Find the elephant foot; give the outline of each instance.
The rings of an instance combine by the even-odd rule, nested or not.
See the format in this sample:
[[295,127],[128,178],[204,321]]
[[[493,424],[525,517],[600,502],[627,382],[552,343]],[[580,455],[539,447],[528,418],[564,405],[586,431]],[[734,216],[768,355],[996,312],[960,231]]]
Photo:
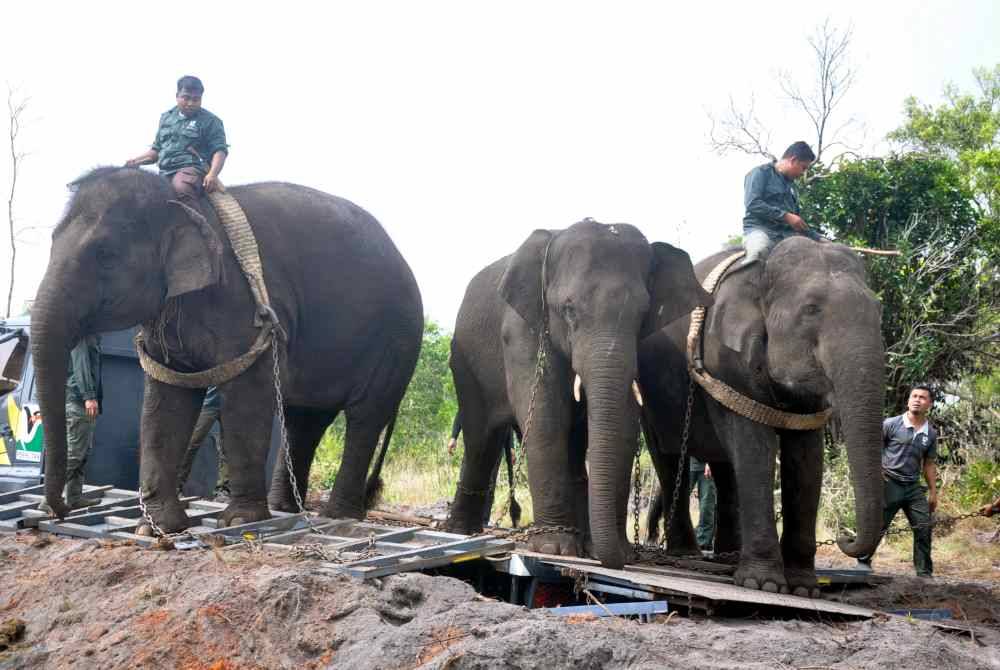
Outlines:
[[337,519],[348,518],[362,520],[366,518],[367,511],[363,505],[354,505],[348,504],[342,501],[336,501],[331,498],[324,506],[322,513],[326,518]]
[[527,545],[531,551],[547,554],[565,556],[583,556],[583,539],[576,533],[557,530],[546,531],[544,526],[540,526],[527,538]]
[[444,531],[458,534],[473,535],[479,534],[483,529],[483,525],[481,521],[477,522],[467,518],[464,518],[453,515],[449,515],[443,526]]
[[[146,500],[147,511],[158,528],[165,533],[177,533],[186,529],[192,524],[184,508],[176,501],[159,506]],[[154,533],[149,523],[144,519],[137,529],[135,534],[153,537]]]
[[258,503],[246,502],[234,502],[229,504],[219,517],[219,527],[227,527],[236,526],[272,518],[267,506],[262,502]]
[[271,510],[290,513],[296,513],[300,511],[295,501],[288,496],[274,496],[268,498],[268,506]]
[[741,558],[740,562],[734,574],[734,584],[746,588],[768,592],[788,594],[789,590],[781,560],[774,561],[746,559]]
[[790,568],[786,565],[784,573],[789,590],[793,595],[815,599],[820,597],[820,590],[818,586],[814,568]]

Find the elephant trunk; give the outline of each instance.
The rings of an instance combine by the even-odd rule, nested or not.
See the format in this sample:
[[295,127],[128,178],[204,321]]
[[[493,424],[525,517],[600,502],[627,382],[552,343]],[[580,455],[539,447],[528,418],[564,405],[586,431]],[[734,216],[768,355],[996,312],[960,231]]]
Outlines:
[[46,502],[61,519],[69,512],[61,498],[66,479],[67,457],[67,438],[65,409],[69,351],[79,335],[76,331],[77,320],[73,314],[74,310],[60,297],[61,291],[54,290],[48,275],[41,287],[31,313],[31,334],[32,352],[39,402],[44,422],[44,436],[45,470],[44,474]]
[[883,509],[883,497],[881,412],[884,387],[884,356],[880,346],[868,351],[853,350],[833,357],[837,362],[830,376],[834,383],[835,402],[843,428],[855,500],[857,534],[854,540],[844,537],[838,538],[838,546],[847,556],[860,557],[871,555],[880,540]]
[[624,565],[626,556],[622,541],[624,530],[624,515],[628,497],[628,483],[630,467],[637,443],[637,426],[638,414],[631,390],[637,365],[635,347],[627,338],[611,336],[603,339],[590,351],[599,352],[592,355],[580,371],[586,391],[588,422],[588,439],[590,527],[595,555],[605,567],[620,568]]

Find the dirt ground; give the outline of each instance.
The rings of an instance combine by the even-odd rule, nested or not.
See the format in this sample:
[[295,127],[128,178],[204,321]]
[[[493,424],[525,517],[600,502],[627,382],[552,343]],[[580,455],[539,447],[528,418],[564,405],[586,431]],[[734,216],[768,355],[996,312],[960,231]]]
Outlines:
[[901,579],[874,591],[842,593],[842,599],[872,606],[940,606],[945,602],[959,602],[977,637],[945,632],[927,623],[897,618],[847,623],[673,618],[649,624],[582,617],[566,618],[484,599],[465,583],[451,578],[409,573],[367,583],[325,573],[319,563],[276,555],[224,551],[154,551],[120,543],[65,539],[29,532],[0,536],[0,649],[0,668],[168,668],[229,670],[237,668],[450,668],[771,668],[923,668],[931,658],[935,668],[1000,668],[1000,596],[995,585]]

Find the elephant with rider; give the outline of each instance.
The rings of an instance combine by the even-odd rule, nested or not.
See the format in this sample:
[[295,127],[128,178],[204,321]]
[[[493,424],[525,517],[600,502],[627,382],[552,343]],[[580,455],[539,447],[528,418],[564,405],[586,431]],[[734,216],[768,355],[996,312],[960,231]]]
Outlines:
[[[718,530],[716,551],[741,550],[735,583],[752,588],[816,596],[815,555],[816,524],[823,469],[823,420],[834,407],[841,421],[855,497],[857,536],[838,540],[841,550],[853,557],[869,554],[879,540],[882,513],[881,420],[885,357],[881,335],[881,304],[866,282],[865,268],[857,253],[845,246],[796,236],[778,243],[765,261],[732,263],[718,287],[700,333],[688,344],[691,318],[681,319],[644,341],[639,350],[640,384],[644,394],[643,422],[654,463],[664,488],[664,509],[670,508],[683,435],[688,435],[686,453],[710,463],[718,492]],[[676,550],[695,549],[686,505],[680,505],[668,530],[668,543]],[[739,249],[727,249],[697,263],[696,273],[702,281]],[[774,514],[775,455],[780,456],[782,534],[779,541]],[[714,379],[714,383],[692,383],[689,364],[701,380]]]
[[[276,338],[242,373],[219,384],[232,500],[220,518],[227,525],[269,518],[265,464],[275,410],[282,413],[300,496],[304,497],[311,460],[323,432],[342,410],[346,415],[346,449],[325,512],[326,516],[362,518],[366,508],[365,481],[381,432],[391,426],[419,355],[423,320],[421,299],[412,272],[378,221],[352,202],[288,182],[232,186],[228,191],[245,213],[257,245],[270,306],[261,310],[213,207],[202,202],[202,213],[178,200],[168,181],[136,168],[97,168],[74,183],[71,202],[53,235],[51,257],[32,312],[32,342],[42,412],[46,417],[46,499],[60,517],[67,514],[60,497],[67,469],[64,406],[67,351],[87,334],[141,325],[147,357],[182,376],[229,365],[253,349],[265,322],[270,322]],[[152,521],[166,532],[187,528],[189,519],[177,496],[178,468],[206,391],[146,377],[141,423],[141,491]],[[297,509],[287,467],[276,467],[270,505],[279,509]],[[284,404],[276,407],[276,384],[280,384]]]

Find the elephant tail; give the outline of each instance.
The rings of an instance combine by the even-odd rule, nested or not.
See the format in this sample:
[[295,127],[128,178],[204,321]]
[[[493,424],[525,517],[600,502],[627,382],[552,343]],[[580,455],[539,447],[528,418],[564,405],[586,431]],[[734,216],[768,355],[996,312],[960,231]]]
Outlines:
[[398,413],[398,407],[386,427],[381,447],[374,466],[366,483],[365,500],[366,511],[372,509],[378,502],[383,491],[384,483],[381,477],[381,472],[392,435]]

